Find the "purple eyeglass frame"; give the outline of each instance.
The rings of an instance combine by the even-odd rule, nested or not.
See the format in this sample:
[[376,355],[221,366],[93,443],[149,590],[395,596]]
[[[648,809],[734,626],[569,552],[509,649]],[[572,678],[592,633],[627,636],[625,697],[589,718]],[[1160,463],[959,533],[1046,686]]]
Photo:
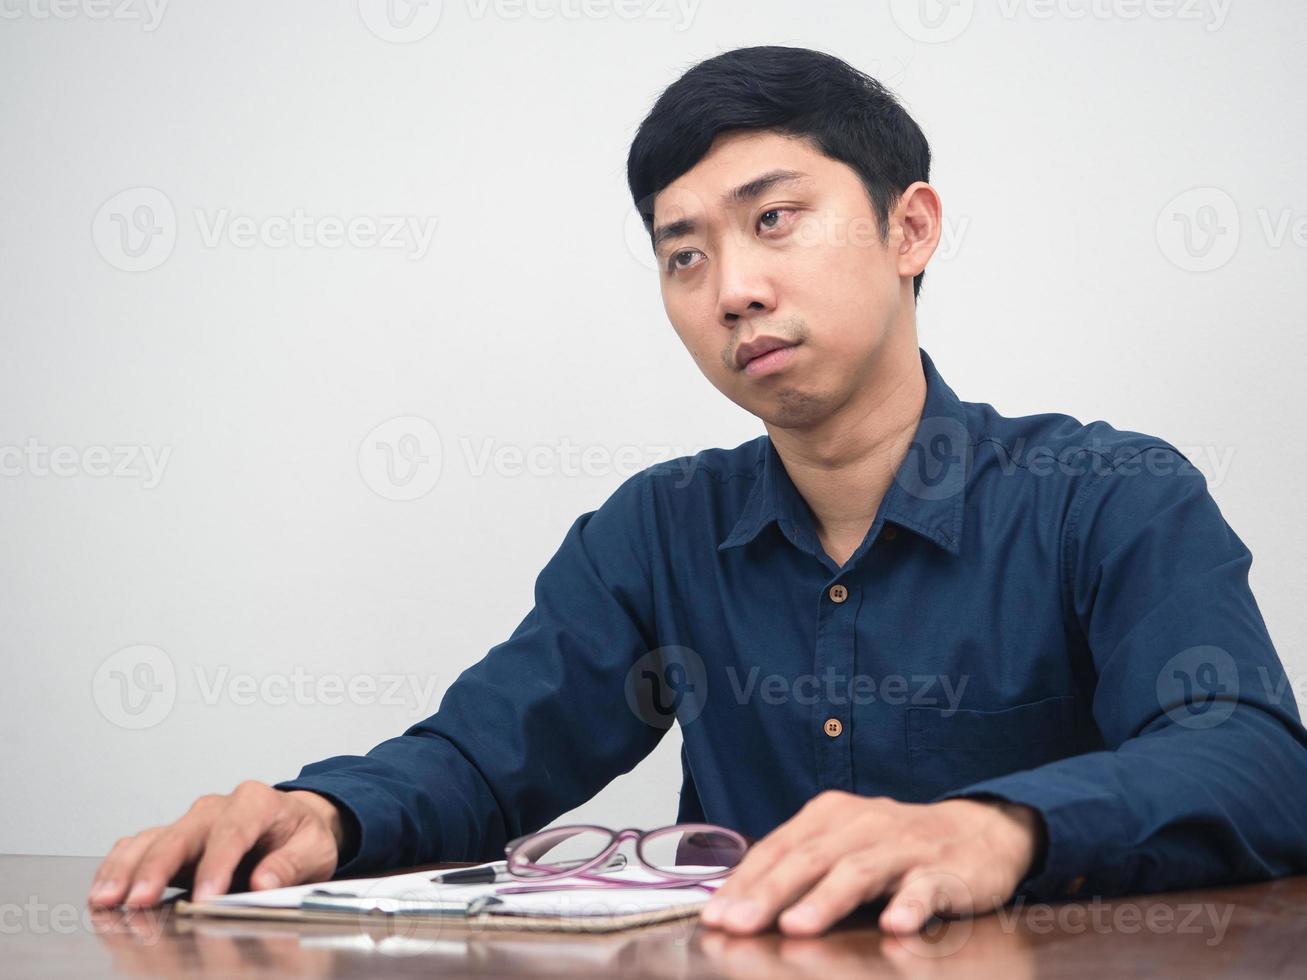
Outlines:
[[[741,855],[748,850],[749,842],[744,836],[728,828],[708,823],[687,823],[670,825],[646,831],[635,828],[616,830],[598,825],[568,825],[549,828],[511,840],[505,847],[507,871],[516,880],[531,883],[498,889],[498,893],[520,893],[541,890],[555,890],[558,886],[546,883],[568,878],[582,878],[586,883],[575,887],[623,887],[632,888],[703,887],[711,891],[713,887],[705,883],[729,875],[733,867],[711,872],[670,872],[647,861],[643,854],[643,846],[647,838],[673,832],[687,834],[703,832],[722,835],[739,843]],[[565,832],[572,834],[595,832],[609,835],[612,839],[594,858],[564,870],[524,876],[515,871],[515,854],[527,843]],[[638,864],[666,880],[655,882],[636,882],[608,877],[593,870],[607,864],[625,840],[634,840]],[[528,861],[524,868],[536,867]]]

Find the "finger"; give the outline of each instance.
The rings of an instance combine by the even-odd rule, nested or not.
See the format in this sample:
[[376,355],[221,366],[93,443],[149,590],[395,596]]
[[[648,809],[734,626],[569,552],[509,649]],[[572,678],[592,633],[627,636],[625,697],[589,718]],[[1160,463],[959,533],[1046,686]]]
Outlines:
[[139,859],[163,828],[151,828],[134,836],[122,838],[116,842],[95,872],[89,891],[89,900],[94,907],[114,907],[122,902]]
[[848,803],[855,799],[854,795],[838,791],[826,791],[812,798],[793,816],[751,847],[723,885],[716,892],[723,904],[747,896],[758,881],[769,873],[792,849],[816,838],[832,829],[832,825]]
[[303,822],[290,836],[283,845],[268,853],[254,869],[251,875],[251,884],[256,889],[267,889],[308,882],[327,880],[335,870],[337,855],[335,838],[324,828],[312,822]]
[[193,807],[187,815],[162,831],[145,851],[131,876],[131,880],[125,903],[129,908],[144,908],[157,904],[168,884],[183,867],[194,862],[200,854],[212,820],[209,809],[197,810]]
[[881,916],[879,922],[881,929],[895,934],[916,933],[935,915],[960,914],[971,910],[972,904],[969,890],[960,877],[937,868],[925,868],[909,872]]
[[[762,877],[788,853],[794,841],[800,841],[805,838],[791,832],[790,824],[802,819],[802,812],[789,822],[780,826],[749,849],[739,863],[731,871],[730,875],[716,890],[714,894],[719,906],[746,895],[756,881]],[[805,829],[801,824],[797,829],[801,832]]]
[[724,914],[735,902],[744,900],[752,886],[788,852],[789,845],[783,833],[786,825],[782,825],[748,850],[741,862],[732,869],[730,876],[715,889],[711,898],[701,911],[701,920],[705,925],[714,926],[720,925]]
[[243,858],[258,844],[263,843],[269,847],[279,846],[291,834],[295,821],[286,795],[256,781],[247,781],[238,786],[214,820],[196,869],[193,895],[197,902],[228,891],[234,873]]
[[193,899],[198,902],[227,892],[237,866],[259,840],[265,829],[258,815],[250,814],[243,818],[236,816],[223,819],[213,827],[204,843],[194,877]]
[[804,936],[822,933],[862,904],[875,899],[912,866],[915,857],[901,849],[884,846],[879,846],[841,856],[829,871],[802,899],[788,908],[780,915],[779,924],[785,934]]
[[708,925],[718,925],[734,932],[751,932],[768,927],[778,914],[825,876],[839,860],[846,845],[841,835],[827,834],[793,848],[765,874],[750,885],[748,892],[720,910],[716,916],[708,920]]
[[899,804],[886,799],[862,797],[839,791],[827,791],[810,800],[796,816],[763,840],[745,856],[749,867],[738,867],[700,914],[704,924],[750,932],[766,927],[781,910],[823,876],[849,846],[848,841],[881,838],[886,823],[894,821]]

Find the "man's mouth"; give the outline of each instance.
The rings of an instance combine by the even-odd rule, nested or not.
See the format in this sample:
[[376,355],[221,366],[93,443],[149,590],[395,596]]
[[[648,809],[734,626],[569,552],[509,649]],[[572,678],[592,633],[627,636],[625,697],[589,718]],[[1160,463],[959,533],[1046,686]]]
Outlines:
[[758,377],[781,369],[793,359],[797,343],[786,339],[771,337],[761,337],[741,345],[736,352],[736,363],[739,370],[752,377]]

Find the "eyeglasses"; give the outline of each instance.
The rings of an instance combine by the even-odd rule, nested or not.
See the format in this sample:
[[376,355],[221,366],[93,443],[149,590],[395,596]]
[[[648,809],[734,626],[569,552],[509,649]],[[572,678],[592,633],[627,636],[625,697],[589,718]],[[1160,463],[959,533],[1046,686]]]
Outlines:
[[[707,823],[686,823],[644,831],[632,828],[617,831],[597,825],[572,825],[550,828],[520,837],[506,844],[506,871],[515,879],[531,883],[497,890],[503,894],[553,889],[561,879],[579,878],[585,882],[576,887],[609,887],[613,886],[647,888],[692,887],[727,875],[742,859],[750,844],[744,836],[730,829]],[[625,840],[634,840],[636,861],[661,880],[649,882],[609,877],[601,873]]]

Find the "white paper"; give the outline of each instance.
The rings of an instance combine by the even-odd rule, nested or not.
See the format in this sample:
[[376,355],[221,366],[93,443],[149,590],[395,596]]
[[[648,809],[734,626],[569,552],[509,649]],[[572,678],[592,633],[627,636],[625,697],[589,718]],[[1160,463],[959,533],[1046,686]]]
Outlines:
[[[704,887],[684,887],[662,888],[572,887],[584,883],[583,879],[567,878],[550,884],[559,886],[557,890],[518,894],[497,895],[504,904],[493,906],[494,914],[516,914],[576,916],[607,916],[657,910],[682,905],[702,904],[725,878],[706,882]],[[229,894],[208,899],[204,904],[232,907],[263,908],[299,908],[303,898],[313,891],[335,894],[422,900],[467,901],[486,895],[496,895],[500,889],[527,882],[455,885],[434,883],[429,879],[438,872],[426,871],[400,875],[309,884],[269,890]],[[633,866],[608,873],[604,876],[636,882],[652,882],[664,879],[638,866]],[[698,866],[686,866],[680,870],[708,870]]]

